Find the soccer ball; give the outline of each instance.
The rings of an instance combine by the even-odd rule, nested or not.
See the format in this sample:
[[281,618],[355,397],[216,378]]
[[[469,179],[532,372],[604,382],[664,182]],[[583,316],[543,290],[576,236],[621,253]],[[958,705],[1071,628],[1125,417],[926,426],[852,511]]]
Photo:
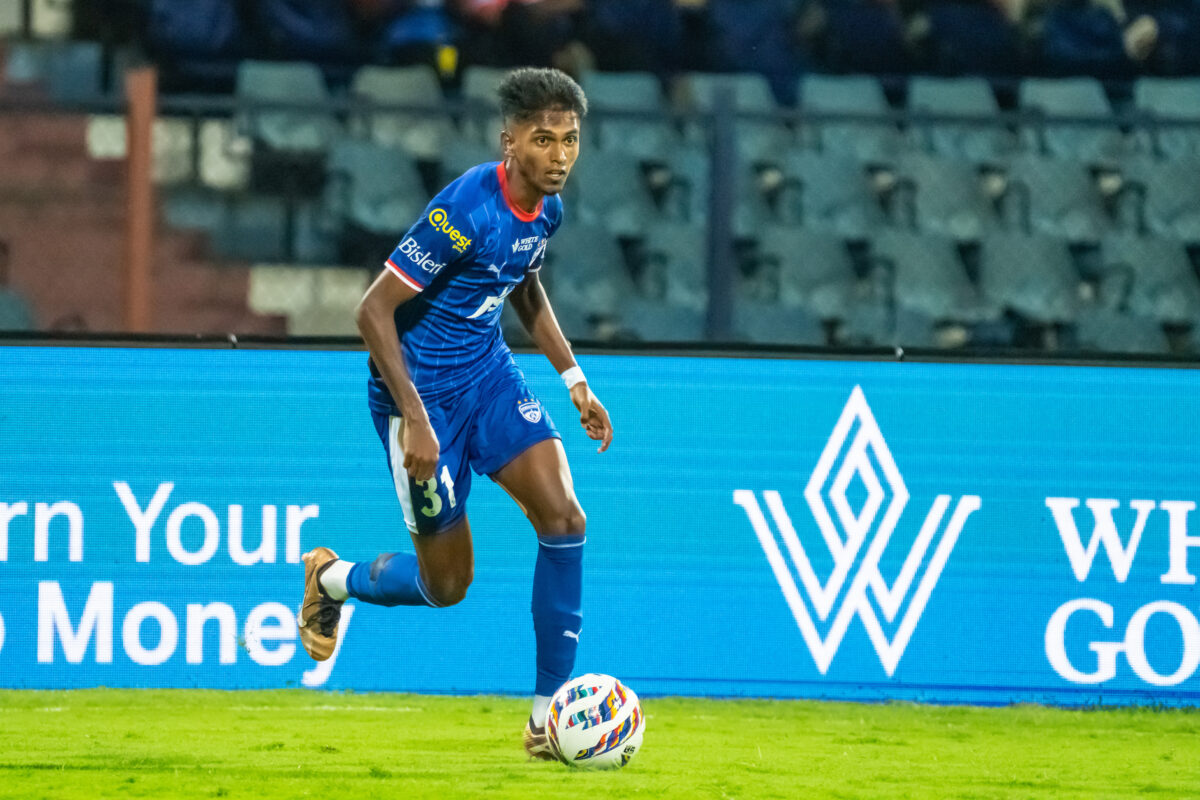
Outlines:
[[636,694],[617,679],[607,675],[589,673],[569,681],[561,686],[552,697],[545,726],[550,747],[559,759],[570,766],[598,768],[617,768],[629,763],[641,745],[645,727],[645,715]]

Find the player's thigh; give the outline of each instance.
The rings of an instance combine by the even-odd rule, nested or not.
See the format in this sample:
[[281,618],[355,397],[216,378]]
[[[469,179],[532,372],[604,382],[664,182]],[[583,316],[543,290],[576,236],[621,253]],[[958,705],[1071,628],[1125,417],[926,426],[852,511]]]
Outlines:
[[572,476],[561,441],[555,437],[537,442],[529,447],[496,472],[491,477],[509,493],[522,508],[540,535],[561,535],[582,533],[585,525],[585,517],[574,492]]
[[434,535],[415,533],[411,534],[423,581],[428,589],[440,603],[457,602],[466,592],[473,579],[473,547],[471,531],[467,516],[463,515],[448,528]]

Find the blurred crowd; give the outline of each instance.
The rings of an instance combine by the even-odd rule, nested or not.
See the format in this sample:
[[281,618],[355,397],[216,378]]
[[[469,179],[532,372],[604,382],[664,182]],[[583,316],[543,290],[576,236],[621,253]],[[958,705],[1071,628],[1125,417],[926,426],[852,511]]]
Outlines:
[[905,74],[914,72],[998,76],[1089,75],[1108,80],[1200,73],[1200,0],[255,0],[145,0],[145,34],[156,51],[173,59],[274,58],[340,63],[433,64],[446,76],[466,65],[555,65],[577,75],[590,69],[647,71],[662,75],[683,71],[751,71],[767,75],[783,103],[792,102],[796,75],[805,72]]

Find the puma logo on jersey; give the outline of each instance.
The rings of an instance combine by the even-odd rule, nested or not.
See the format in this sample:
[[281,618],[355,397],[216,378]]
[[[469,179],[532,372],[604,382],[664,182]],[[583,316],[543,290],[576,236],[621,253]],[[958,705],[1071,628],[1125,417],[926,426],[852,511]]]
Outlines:
[[497,309],[502,305],[504,300],[511,291],[515,288],[515,284],[507,286],[498,296],[489,296],[486,299],[475,312],[469,315],[468,319],[476,319]]

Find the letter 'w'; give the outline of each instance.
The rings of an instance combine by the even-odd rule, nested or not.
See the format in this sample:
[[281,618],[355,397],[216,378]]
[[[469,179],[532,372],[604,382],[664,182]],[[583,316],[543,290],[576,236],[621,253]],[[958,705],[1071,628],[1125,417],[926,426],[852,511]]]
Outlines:
[[[778,491],[761,492],[775,526],[773,531],[753,490],[734,490],[733,499],[746,513],[819,671],[826,673],[854,616],[858,615],[888,676],[893,674],[969,515],[981,507],[978,495],[961,496],[944,530],[942,524],[952,499],[950,495],[937,495],[893,584],[889,585],[879,569],[880,560],[908,501],[908,491],[860,387],[855,386],[806,486],[805,497],[834,565],[824,584],[819,580]],[[857,512],[852,507],[846,491],[856,477],[866,487],[867,497]],[[876,604],[895,634],[889,639],[875,610]],[[823,637],[818,629],[818,620],[826,632]]]

